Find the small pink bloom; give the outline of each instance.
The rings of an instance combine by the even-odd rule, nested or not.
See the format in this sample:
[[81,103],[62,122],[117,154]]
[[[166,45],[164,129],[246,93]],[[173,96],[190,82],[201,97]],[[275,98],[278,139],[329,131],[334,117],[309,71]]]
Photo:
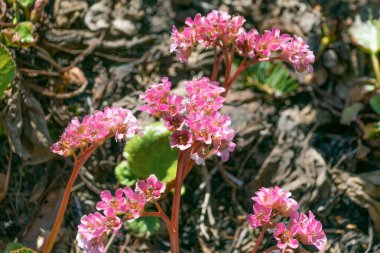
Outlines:
[[100,195],[102,201],[99,201],[96,206],[97,210],[102,210],[106,211],[110,209],[116,214],[120,214],[126,211],[126,200],[123,196],[123,192],[122,189],[117,189],[115,193],[115,196],[113,197],[110,191],[106,190],[101,192]]
[[131,189],[128,187],[124,187],[126,188],[123,188],[124,195],[125,193],[127,210],[126,215],[129,219],[135,219],[140,217],[142,213],[147,202],[147,201],[143,195],[139,192],[135,192]]
[[185,150],[192,146],[192,142],[193,144],[192,135],[190,131],[186,129],[181,129],[183,130],[175,131],[170,135],[170,145],[172,148],[176,147],[181,150]]
[[288,62],[292,64],[296,70],[296,71],[301,72],[307,70],[308,72],[312,72],[313,70],[312,63],[313,65],[315,57],[313,53],[310,49],[309,51],[309,46],[304,42],[302,38],[295,36],[284,46],[280,55],[281,59]]
[[248,220],[253,228],[256,228],[261,226],[270,222],[272,209],[270,208],[264,207],[261,205],[257,203],[254,203],[253,208],[253,214],[252,214],[248,216]]
[[216,138],[214,138],[214,142],[213,142],[216,154],[221,157],[222,161],[227,161],[229,158],[229,153],[235,150],[236,144],[232,142],[232,140],[234,136],[234,131],[226,131],[227,133],[218,134],[215,136],[219,136]]
[[274,233],[274,237],[277,241],[277,247],[281,249],[285,249],[289,247],[293,249],[298,248],[299,244],[299,242],[294,238],[298,233],[300,229],[298,225],[296,224],[292,225],[289,230],[284,223],[277,223],[276,229],[275,229]]
[[308,218],[305,214],[301,213],[300,216],[301,229],[300,232],[301,242],[306,245],[314,245],[317,249],[321,251],[324,249],[327,239],[325,234],[323,230],[321,222],[317,221],[315,217],[311,211],[309,211],[308,216]]
[[105,227],[106,227],[108,231],[112,231],[113,233],[117,234],[120,229],[122,225],[122,222],[120,218],[116,216],[113,209],[107,209],[105,212]]
[[89,215],[85,215],[81,218],[81,222],[78,226],[78,232],[77,236],[78,246],[89,252],[96,253],[100,253],[104,252],[103,236],[106,236],[106,227],[105,225],[106,217],[96,211],[95,213],[90,213]]
[[186,116],[182,114],[178,114],[174,116],[166,115],[164,115],[163,118],[165,122],[164,123],[165,127],[170,131],[181,130],[184,125],[186,120]]
[[157,200],[161,197],[161,195],[165,190],[165,184],[159,181],[155,175],[151,175],[145,180],[141,180],[137,182],[136,187],[136,192],[138,192],[142,193],[145,197],[147,201],[153,201],[153,202]]
[[195,153],[193,153],[190,155],[191,159],[193,159],[197,165],[205,165],[205,160],[209,152],[209,147],[206,145],[201,145]]
[[236,46],[239,53],[244,56],[248,56],[251,58],[255,56],[255,52],[254,50],[256,46],[258,35],[258,34],[257,30],[253,29],[252,29],[248,32],[243,31],[239,34],[236,41]]
[[131,137],[136,134],[141,134],[141,128],[137,126],[137,120],[129,110],[117,107],[107,107],[102,111],[95,111],[94,114],[85,116],[81,123],[76,117],[69,123],[58,142],[52,145],[51,150],[53,152],[63,156],[69,156],[74,154],[76,150],[86,148],[90,145],[101,145],[106,139],[114,137],[118,140],[124,140]]

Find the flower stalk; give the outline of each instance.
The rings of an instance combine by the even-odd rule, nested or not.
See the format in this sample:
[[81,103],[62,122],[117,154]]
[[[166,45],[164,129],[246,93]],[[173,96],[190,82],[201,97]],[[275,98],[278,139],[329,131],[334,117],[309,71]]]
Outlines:
[[59,209],[56,216],[55,222],[47,240],[44,248],[42,253],[50,253],[53,248],[55,241],[57,235],[62,224],[63,218],[69,201],[71,190],[80,170],[88,159],[92,154],[96,150],[97,146],[94,146],[89,148],[80,155],[75,161],[73,170],[69,180],[66,186],[60,205]]

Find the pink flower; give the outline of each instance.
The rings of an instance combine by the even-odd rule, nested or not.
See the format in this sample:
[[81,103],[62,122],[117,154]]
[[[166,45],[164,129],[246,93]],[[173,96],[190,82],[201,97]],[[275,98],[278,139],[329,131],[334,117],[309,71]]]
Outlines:
[[298,233],[300,229],[298,225],[294,223],[288,230],[284,223],[277,223],[276,229],[275,229],[274,233],[274,237],[277,241],[277,247],[281,249],[285,249],[289,247],[293,249],[298,248],[299,244],[299,242],[295,238]]
[[158,108],[161,112],[169,114],[170,116],[174,116],[182,112],[183,108],[184,110],[183,103],[183,98],[184,97],[173,94],[169,94],[168,96],[167,94],[167,102],[159,105]]
[[213,142],[216,154],[221,157],[222,161],[227,161],[229,158],[229,153],[235,150],[236,144],[232,142],[232,140],[234,136],[234,131],[227,131],[229,130],[222,132],[222,134],[219,134],[219,136],[215,138]]
[[309,46],[304,42],[302,38],[295,36],[281,49],[283,50],[280,55],[281,59],[290,63],[293,64],[294,68],[299,72],[306,70],[311,73],[313,70],[312,64],[314,63],[315,58],[313,53],[310,49],[309,51]]
[[126,205],[126,199],[123,197],[123,193],[122,189],[117,189],[115,193],[115,196],[113,197],[110,191],[106,190],[101,192],[100,196],[102,200],[97,203],[96,208],[98,210],[104,210],[106,213],[110,208],[115,214],[120,214],[126,211],[127,206]]
[[104,236],[106,236],[106,227],[105,225],[106,217],[96,211],[95,213],[90,213],[89,215],[85,215],[81,218],[81,222],[78,226],[78,233],[76,238],[78,242],[78,246],[91,253],[104,252]]
[[87,148],[90,145],[101,145],[106,139],[114,137],[118,140],[124,140],[130,138],[136,134],[140,135],[142,131],[140,127],[137,124],[137,120],[129,110],[117,107],[107,107],[102,111],[95,111],[93,115],[86,115],[81,123],[76,117],[67,126],[58,142],[52,145],[51,150],[54,153],[64,156],[69,156],[74,154],[79,149]]
[[116,215],[113,209],[108,209],[104,212],[105,214],[105,227],[106,227],[108,231],[112,231],[113,233],[117,234],[120,229],[122,225],[122,222],[120,218],[116,216]]
[[192,146],[192,142],[193,144],[192,135],[190,131],[186,129],[181,129],[183,130],[178,130],[173,132],[170,136],[170,145],[172,148],[176,147],[181,150],[185,150]]
[[153,201],[153,202],[157,200],[161,197],[161,195],[165,190],[165,184],[159,181],[155,175],[151,175],[145,180],[141,180],[137,182],[136,187],[136,192],[139,192],[144,195],[145,199],[148,201]]
[[298,203],[294,199],[290,198],[291,194],[290,192],[282,190],[280,187],[276,186],[277,187],[266,188],[262,188],[257,192],[255,197],[251,197],[253,201],[265,207],[271,208],[276,211],[284,217],[290,216],[290,214],[298,209]]
[[[185,87],[189,97],[178,96],[170,93],[169,87],[157,92],[154,87],[162,86],[170,81],[166,78],[162,80],[163,84],[153,84],[141,98],[145,100],[145,104],[139,109],[149,113],[154,116],[163,118],[168,129],[173,132],[170,138],[170,143],[171,147],[176,147],[182,150],[192,147],[197,143],[202,144],[197,146],[196,150],[194,150],[190,157],[198,164],[204,164],[204,160],[207,156],[211,145],[214,145],[215,153],[222,158],[222,161],[227,161],[229,157],[229,152],[233,151],[236,145],[232,140],[234,136],[234,131],[230,128],[231,120],[227,115],[223,115],[218,111],[222,108],[225,98],[220,95],[226,90],[217,83],[208,78],[204,77],[185,82]],[[198,17],[196,21],[187,21],[193,24],[192,22],[199,22]],[[220,18],[217,13],[213,13],[216,15]]]
[[164,123],[165,127],[170,131],[181,130],[184,125],[186,120],[186,116],[183,114],[179,114],[172,116],[168,115],[164,115],[163,118],[165,122]]
[[182,63],[191,55],[192,48],[200,44],[206,47],[206,48],[219,42],[227,45],[233,42],[236,38],[245,21],[243,17],[239,16],[232,17],[226,12],[214,10],[205,16],[198,14],[192,19],[187,17],[185,23],[187,26],[180,33],[175,26],[172,28],[171,39],[170,52],[176,52],[176,53]]
[[314,245],[320,252],[324,249],[327,239],[325,234],[322,228],[322,226],[321,222],[317,221],[315,218],[314,214],[310,211],[309,210],[308,217],[303,213],[300,214],[299,223],[301,227],[301,229],[299,233],[301,238],[301,242],[306,245]]
[[253,208],[253,213],[255,213],[248,216],[248,220],[253,228],[257,228],[261,226],[270,222],[272,210],[271,208],[264,207],[261,205],[257,203],[254,203]]
[[244,31],[239,34],[236,41],[236,46],[239,53],[244,56],[248,56],[251,58],[255,56],[255,52],[254,50],[256,46],[257,41],[258,37],[259,39],[257,30],[253,29],[251,29],[248,33]]
[[147,201],[143,195],[139,192],[135,192],[131,189],[128,187],[124,187],[126,188],[123,188],[124,195],[125,193],[127,210],[125,214],[130,219],[135,219],[140,217],[142,213],[147,202]]
[[163,105],[167,105],[167,96],[169,95],[171,84],[166,76],[161,79],[161,83],[155,83],[151,84],[149,88],[145,91],[145,94],[140,95],[140,98],[144,100],[147,103],[139,108],[140,111],[144,111],[149,113],[156,117],[161,117],[163,114],[162,110],[159,108],[163,106]]
[[197,165],[205,165],[205,160],[209,152],[209,147],[206,145],[201,145],[200,148],[198,148],[196,152],[191,154],[190,156],[192,160],[194,160]]

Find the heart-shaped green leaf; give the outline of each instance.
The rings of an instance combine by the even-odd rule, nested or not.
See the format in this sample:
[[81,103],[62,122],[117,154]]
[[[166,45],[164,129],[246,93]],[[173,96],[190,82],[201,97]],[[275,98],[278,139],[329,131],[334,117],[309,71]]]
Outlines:
[[4,253],[35,253],[37,252],[33,250],[24,246],[23,244],[19,243],[9,243],[4,250]]
[[157,217],[144,217],[137,219],[133,220],[128,223],[128,227],[131,233],[136,236],[139,237],[143,237],[145,238],[149,236],[158,232],[160,228],[159,218]]
[[129,171],[128,162],[126,161],[122,161],[122,162],[118,164],[115,168],[115,173],[116,177],[121,184],[124,185],[131,187],[135,184],[138,179],[135,175],[134,176],[130,170]]
[[167,183],[173,180],[175,177],[177,165],[177,151],[172,149],[169,144],[169,137],[171,132],[167,130],[162,123],[155,123],[144,127],[144,134],[142,137],[134,136],[126,145],[123,154],[127,162],[120,164],[116,170],[116,175],[120,182],[129,185],[133,180],[131,174],[135,177],[143,179],[147,178],[150,174],[155,174],[159,180]]
[[1,98],[4,92],[4,90],[8,88],[11,84],[15,77],[16,73],[16,69],[15,64],[10,53],[6,48],[5,46],[0,43],[0,98]]
[[380,115],[380,95],[376,95],[378,94],[374,95],[370,98],[370,99],[369,103],[371,107],[376,113]]

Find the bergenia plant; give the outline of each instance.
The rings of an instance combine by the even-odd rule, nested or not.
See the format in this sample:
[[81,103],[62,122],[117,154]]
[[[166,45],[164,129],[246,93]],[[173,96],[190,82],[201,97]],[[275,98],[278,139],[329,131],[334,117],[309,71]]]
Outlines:
[[[195,164],[204,165],[207,158],[215,154],[223,161],[227,161],[236,145],[233,141],[235,133],[231,126],[231,117],[220,112],[228,92],[234,80],[248,67],[258,62],[280,60],[290,63],[298,71],[312,71],[314,56],[306,44],[300,37],[281,34],[278,28],[266,31],[261,35],[254,29],[247,31],[243,28],[244,18],[240,16],[230,16],[227,12],[213,11],[206,16],[196,15],[193,19],[186,18],[186,27],[180,31],[173,26],[170,51],[175,52],[181,62],[187,61],[196,45],[214,49],[215,54],[211,77],[194,78],[185,82],[186,95],[174,94],[171,90],[172,84],[167,77],[162,77],[161,82],[151,84],[141,98],[144,104],[139,109],[163,120],[167,129],[172,132],[170,136],[170,146],[178,150],[178,162],[175,180],[165,186],[153,174],[145,180],[137,182],[135,190],[128,188],[118,189],[113,196],[109,190],[101,192],[101,200],[96,207],[98,212],[83,216],[79,225],[77,239],[81,248],[90,252],[105,252],[108,236],[119,232],[123,221],[149,216],[161,217],[165,223],[169,234],[172,253],[179,253],[179,222],[181,190],[184,180]],[[85,117],[81,123],[75,118],[63,134],[60,141],[52,147],[52,151],[64,156],[74,155],[75,167],[62,203],[58,218],[44,251],[50,252],[68,200],[70,189],[80,168],[96,148],[107,138],[114,137],[118,140],[127,138],[140,133],[141,129],[136,124],[136,120],[129,111],[117,108],[107,108],[102,112],[97,112],[93,115]],[[258,194],[254,207],[255,213],[249,219],[254,227],[263,226],[264,232],[273,225],[278,227],[275,231],[275,238],[280,241],[278,249],[296,248],[300,242],[306,245],[312,244],[320,248],[321,227],[310,213],[308,217],[303,214],[297,215],[298,204],[290,198],[290,194],[277,188],[273,190],[264,190]],[[174,190],[170,217],[168,216],[158,203],[165,188],[165,193]],[[236,52],[242,59],[236,72],[230,73]],[[276,221],[279,216],[292,218],[288,225]],[[144,211],[148,201],[155,205],[156,211]],[[224,70],[223,84],[219,85],[218,73]],[[262,232],[255,248],[257,250],[264,234]],[[266,191],[270,192],[270,199],[263,195]]]
[[[101,201],[97,202],[96,209],[101,212],[92,213],[81,218],[81,222],[78,228],[77,240],[79,247],[91,253],[94,252],[104,252],[105,246],[107,243],[107,237],[111,234],[117,234],[122,226],[122,222],[146,216],[155,216],[162,217],[169,227],[170,223],[157,201],[165,190],[165,185],[161,182],[153,175],[151,175],[145,180],[138,181],[134,190],[128,187],[121,189],[117,189],[114,196],[107,190],[100,193]],[[145,212],[144,207],[148,202],[155,203],[155,204],[159,212]]]
[[313,246],[322,251],[326,243],[326,236],[322,228],[321,222],[317,221],[313,213],[309,210],[308,215],[298,212],[299,205],[295,200],[291,198],[291,193],[277,186],[270,188],[261,188],[252,199],[254,201],[253,208],[253,214],[248,215],[248,221],[254,229],[261,228],[261,230],[252,253],[256,253],[258,250],[267,231],[272,231],[274,239],[276,240],[276,245],[265,250],[265,252],[271,252],[275,250],[280,250],[285,253],[287,249],[292,249],[301,248],[306,245]]
[[[137,120],[129,110],[116,107],[108,107],[101,111],[95,111],[94,114],[85,116],[81,123],[78,118],[74,118],[67,127],[61,136],[60,140],[51,147],[52,152],[65,157],[73,156],[74,160],[74,167],[70,178],[65,190],[56,218],[55,222],[44,248],[43,252],[51,252],[56,237],[61,226],[65,211],[69,200],[71,189],[79,173],[80,169],[88,159],[94,151],[108,139],[114,138],[118,141],[126,140],[137,134],[141,134],[142,129],[137,124]],[[95,219],[100,215],[90,216]]]

